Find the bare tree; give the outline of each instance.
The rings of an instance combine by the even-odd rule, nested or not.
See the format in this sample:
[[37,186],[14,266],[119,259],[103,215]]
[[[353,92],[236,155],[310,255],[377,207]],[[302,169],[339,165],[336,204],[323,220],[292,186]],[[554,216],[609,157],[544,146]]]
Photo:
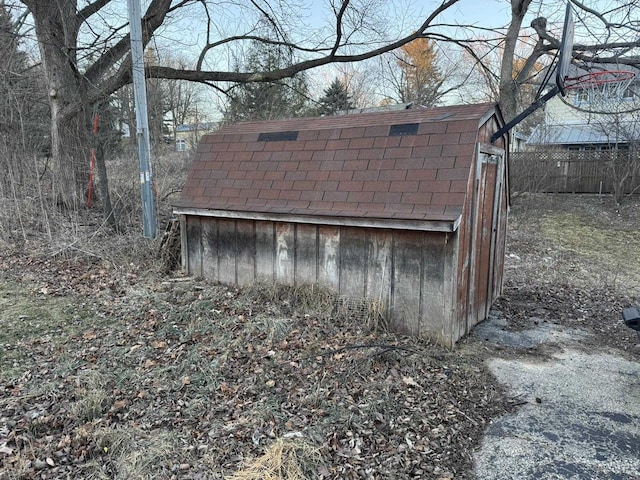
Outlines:
[[433,106],[438,102],[444,93],[442,88],[445,78],[438,63],[438,58],[435,43],[424,38],[420,38],[406,44],[392,53],[390,60],[387,64],[388,78],[392,85],[396,99],[402,103],[413,102],[425,106]]
[[599,152],[605,164],[608,178],[611,182],[615,202],[619,204],[624,200],[625,196],[636,192],[640,178],[640,112],[636,110],[631,112],[620,112],[612,111],[608,113],[588,114],[588,123],[596,134],[606,142],[602,145],[606,148]]
[[[578,38],[573,48],[573,60],[583,65],[618,63],[637,66],[640,62],[639,40],[640,26],[636,20],[637,3],[632,0],[598,2],[594,0],[570,0],[576,10],[576,17],[590,32],[590,44],[580,43]],[[521,86],[526,84],[542,58],[551,54],[556,54],[559,46],[559,38],[548,31],[548,19],[544,17],[535,18],[531,23],[537,37],[530,54],[519,61],[516,54],[519,33],[525,16],[529,10],[532,0],[511,0],[511,19],[504,38],[504,50],[500,73],[499,102],[507,119],[513,118],[519,109],[518,98]],[[515,76],[511,75],[514,70],[518,72]]]
[[[151,77],[184,80],[203,83],[223,91],[233,82],[269,82],[291,77],[303,71],[333,63],[362,61],[394,50],[418,38],[453,42],[468,49],[475,33],[467,29],[462,37],[448,33],[452,27],[436,23],[442,14],[457,4],[461,0],[444,0],[432,7],[413,23],[403,22],[404,30],[391,35],[383,27],[391,23],[383,10],[388,3],[347,0],[329,0],[328,7],[333,16],[332,26],[323,30],[311,30],[299,20],[304,17],[304,10],[294,2],[258,0],[215,5],[201,0],[150,0],[143,19],[143,42],[147,44],[169,34],[170,22],[188,17],[192,25],[200,27],[201,43],[194,41],[189,47],[199,47],[200,51],[194,68],[179,68],[167,65],[149,65],[146,73]],[[130,82],[129,40],[123,13],[118,11],[119,3],[112,0],[74,1],[20,0],[31,13],[48,88],[51,113],[52,153],[62,180],[68,187],[64,193],[73,193],[72,186],[85,185],[88,118],[91,107]],[[636,2],[619,0],[610,8],[598,9],[596,0],[572,0],[586,19],[601,28],[594,30],[593,44],[575,46],[575,58],[587,61],[611,61],[612,56],[622,62],[637,62],[638,28],[633,11]],[[506,117],[512,118],[518,109],[517,101],[519,89],[541,57],[557,52],[558,39],[548,31],[546,18],[537,18],[533,24],[538,38],[517,77],[512,77],[515,49],[525,16],[533,0],[511,0],[511,20],[503,35],[504,51],[500,75],[499,99]],[[220,64],[220,58],[231,58],[230,50],[241,49],[248,41],[276,44],[291,51],[295,61],[281,68],[270,70],[234,71],[231,64]],[[271,24],[276,37],[264,38],[255,27],[264,22]],[[230,30],[225,27],[233,19],[242,19]],[[63,198],[68,205],[70,197]]]

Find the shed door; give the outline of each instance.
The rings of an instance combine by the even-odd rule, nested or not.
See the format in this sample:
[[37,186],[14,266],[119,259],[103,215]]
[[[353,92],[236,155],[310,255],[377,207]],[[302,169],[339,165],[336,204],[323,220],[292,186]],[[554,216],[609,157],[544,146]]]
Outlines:
[[472,306],[468,316],[467,332],[478,322],[486,318],[494,298],[494,276],[499,214],[498,209],[500,204],[502,188],[498,181],[499,169],[501,163],[501,157],[479,152],[476,178],[472,245],[470,289],[469,300]]

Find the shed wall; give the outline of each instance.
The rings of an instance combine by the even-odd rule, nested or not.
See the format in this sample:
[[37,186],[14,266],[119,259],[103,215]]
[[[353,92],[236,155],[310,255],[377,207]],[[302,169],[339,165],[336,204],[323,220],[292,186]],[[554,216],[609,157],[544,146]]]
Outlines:
[[[508,195],[506,147],[502,138],[494,144],[479,142],[472,162],[467,189],[468,200],[463,209],[459,231],[457,253],[458,251],[455,297],[457,301],[456,320],[452,322],[452,338],[459,338],[471,331],[474,325],[486,318],[494,301],[502,292],[507,217],[508,213]],[[498,128],[497,121],[493,118],[479,130],[479,139],[488,140],[492,132]]]
[[186,234],[183,263],[189,274],[227,283],[244,285],[259,281],[273,281],[289,285],[317,284],[325,286],[348,298],[359,299],[365,298],[375,302],[395,330],[403,333],[433,338],[446,345],[452,345],[459,337],[454,335],[455,305],[453,292],[455,267],[457,263],[455,234],[436,232],[421,232],[337,226],[330,226],[196,216],[183,216]]

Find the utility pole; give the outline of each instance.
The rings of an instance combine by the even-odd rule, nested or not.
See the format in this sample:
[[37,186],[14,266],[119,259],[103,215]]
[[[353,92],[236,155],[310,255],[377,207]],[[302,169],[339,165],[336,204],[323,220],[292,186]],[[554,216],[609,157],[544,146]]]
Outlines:
[[130,32],[132,71],[136,117],[136,135],[139,159],[143,225],[143,237],[152,239],[156,238],[157,226],[153,188],[153,179],[150,155],[150,143],[147,110],[147,104],[142,35],[140,0],[127,0]]

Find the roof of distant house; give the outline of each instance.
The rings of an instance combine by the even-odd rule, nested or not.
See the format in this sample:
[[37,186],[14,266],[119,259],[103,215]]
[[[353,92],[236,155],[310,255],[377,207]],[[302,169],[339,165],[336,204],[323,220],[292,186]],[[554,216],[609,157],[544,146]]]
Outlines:
[[204,122],[206,123],[186,124],[177,125],[175,129],[176,132],[180,132],[205,131],[212,131],[218,128],[219,124],[215,122]]
[[612,124],[603,121],[590,124],[571,124],[551,125],[543,124],[536,127],[527,141],[528,144],[566,145],[628,143],[631,141],[640,139],[640,126],[635,122],[625,122],[619,123],[616,129]]

